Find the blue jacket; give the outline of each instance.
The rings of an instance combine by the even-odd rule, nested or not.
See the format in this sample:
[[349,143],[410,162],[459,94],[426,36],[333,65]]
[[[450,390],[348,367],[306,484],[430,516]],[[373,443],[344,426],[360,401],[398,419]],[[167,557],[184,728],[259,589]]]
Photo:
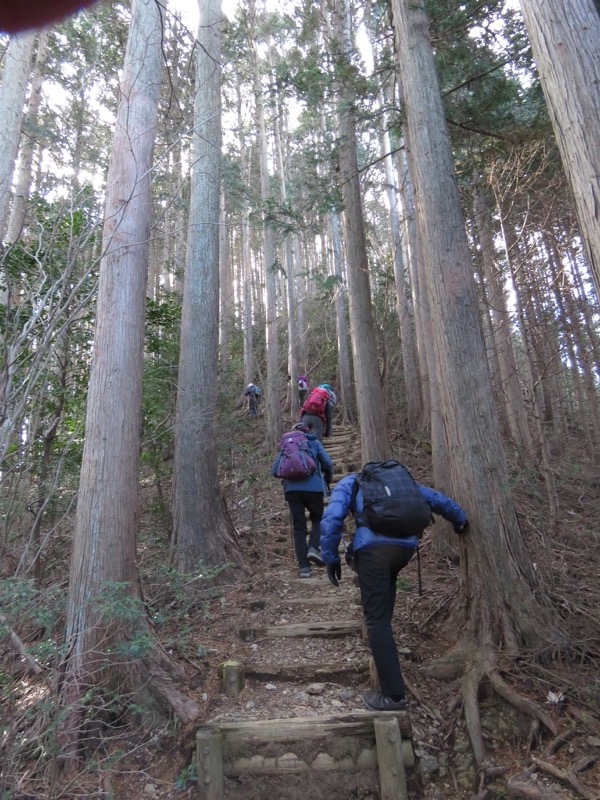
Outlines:
[[[320,441],[316,437],[314,434],[306,434],[308,441],[310,451],[317,464],[317,471],[305,478],[295,481],[282,479],[283,489],[284,493],[296,491],[320,492],[327,494],[327,485],[331,482],[333,474],[333,464],[332,460]],[[279,459],[279,453],[272,466],[272,474],[275,478]]]
[[[344,528],[344,521],[349,512],[355,510],[360,514],[363,509],[363,500],[362,491],[358,489],[355,502],[355,508],[352,507],[352,499],[356,478],[354,473],[342,479],[335,487],[321,521],[321,536],[320,540],[321,556],[327,565],[341,562],[338,549]],[[417,484],[424,498],[434,512],[440,515],[453,524],[460,527],[467,523],[467,516],[458,504],[443,494],[421,484]],[[395,538],[377,534],[365,526],[358,526],[353,539],[353,551],[384,544],[390,544],[416,548],[419,543],[419,537]]]

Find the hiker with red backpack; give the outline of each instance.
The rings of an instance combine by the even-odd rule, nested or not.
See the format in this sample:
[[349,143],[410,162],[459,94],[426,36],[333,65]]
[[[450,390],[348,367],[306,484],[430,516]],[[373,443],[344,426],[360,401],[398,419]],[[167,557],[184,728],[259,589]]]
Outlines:
[[333,409],[337,401],[336,396],[329,384],[324,383],[320,385],[312,390],[303,404],[301,410],[301,422],[309,426],[316,437],[320,441],[331,435]]
[[367,708],[374,711],[398,711],[410,707],[405,695],[405,687],[392,628],[392,620],[396,596],[396,582],[398,574],[409,562],[417,550],[422,533],[432,520],[433,512],[451,522],[456,533],[462,533],[468,526],[467,514],[455,501],[429,487],[416,483],[406,468],[395,460],[367,463],[360,472],[346,476],[336,485],[321,523],[321,557],[326,562],[329,581],[337,587],[341,578],[341,562],[338,548],[343,534],[345,517],[352,512],[356,522],[356,532],[346,552],[346,562],[357,573],[368,640],[379,680],[380,692],[370,689],[364,692],[363,700]]
[[[281,437],[279,451],[272,467],[272,476],[281,479],[285,498],[289,506],[292,520],[294,547],[301,578],[308,578],[312,576],[311,563],[320,566],[325,566],[320,554],[320,524],[324,508],[324,496],[329,489],[333,474],[333,463],[329,455],[321,443],[305,424],[297,423],[292,430]],[[306,512],[308,511],[311,526],[310,535],[307,527]]]

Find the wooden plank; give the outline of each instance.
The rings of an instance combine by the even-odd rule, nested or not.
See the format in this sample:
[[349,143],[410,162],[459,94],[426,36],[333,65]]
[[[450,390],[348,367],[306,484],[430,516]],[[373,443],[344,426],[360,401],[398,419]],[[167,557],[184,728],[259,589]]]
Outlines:
[[285,664],[245,664],[245,670],[246,676],[265,680],[276,680],[293,682],[337,677],[343,677],[363,674],[368,671],[368,663],[360,666],[352,665],[345,665],[338,662],[314,664],[307,663]]
[[266,775],[337,771],[344,772],[353,772],[361,770],[376,769],[378,764],[376,746],[359,750],[354,758],[350,756],[337,758],[325,753],[319,753],[313,760],[309,762],[293,753],[286,753],[279,757],[265,757],[258,755],[250,757],[237,757],[225,763],[224,769],[226,777],[234,777],[249,773]]
[[374,719],[374,726],[377,748],[377,755],[379,770],[381,800],[408,800],[408,796],[401,743],[401,735],[397,720],[388,718],[386,711],[386,716]]
[[[264,720],[253,720],[234,722],[218,722],[206,723],[202,729],[220,731],[229,743],[240,742],[251,739],[261,742],[276,741],[280,742],[313,739],[334,735],[347,735],[374,736],[373,721],[382,715],[381,713],[368,711],[357,711],[352,713],[312,717],[304,717]],[[386,718],[397,719],[403,737],[411,739],[411,725],[409,711],[399,711],[397,712],[385,712]]]
[[323,570],[323,574],[319,571],[313,571],[313,577],[309,579],[305,578],[289,578],[284,582],[298,588],[304,587],[312,593],[318,590],[319,592],[324,591],[330,596],[336,596],[340,594],[340,589],[333,586],[326,576],[324,567],[317,567],[313,566],[313,570]]
[[346,621],[300,623],[258,628],[248,628],[240,629],[240,636],[245,641],[254,641],[259,638],[268,637],[334,637],[343,636],[355,632],[360,633],[362,624],[360,620],[344,620]]
[[333,603],[343,603],[345,606],[352,605],[360,606],[360,599],[357,595],[349,596],[338,589],[333,593],[317,597],[297,597],[281,599],[281,606],[298,605],[305,605],[309,606],[316,605],[325,605],[329,606]]
[[199,795],[200,800],[224,800],[223,740],[222,735],[218,729],[201,728],[197,733],[196,740],[196,754]]

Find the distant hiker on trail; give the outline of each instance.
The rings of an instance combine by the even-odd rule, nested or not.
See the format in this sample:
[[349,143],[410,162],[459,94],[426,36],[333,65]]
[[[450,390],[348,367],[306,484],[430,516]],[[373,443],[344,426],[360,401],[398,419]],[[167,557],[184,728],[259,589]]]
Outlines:
[[258,414],[259,405],[262,391],[259,387],[252,383],[249,383],[244,391],[244,395],[247,399],[247,406],[248,412],[251,417],[256,417]]
[[312,390],[303,404],[301,410],[301,422],[310,426],[313,433],[319,441],[331,435],[333,409],[337,401],[336,395],[328,384],[322,384]]
[[299,401],[301,406],[305,402],[309,387],[307,377],[301,374],[298,379],[298,385]]
[[[297,423],[291,432],[284,434],[281,438],[279,451],[272,467],[272,475],[282,480],[285,499],[289,506],[292,520],[294,548],[301,578],[308,578],[312,577],[311,562],[318,566],[325,566],[319,551],[320,535],[320,525],[324,507],[324,495],[329,489],[333,474],[333,463],[329,455],[321,443],[310,431],[308,426]],[[311,524],[310,536],[307,528],[306,511],[308,511]]]
[[396,596],[396,578],[415,553],[422,533],[432,520],[432,511],[452,523],[455,533],[462,533],[468,526],[467,515],[457,503],[434,489],[415,483],[409,471],[395,460],[384,462],[372,462],[364,466],[361,472],[346,476],[335,487],[321,522],[321,556],[327,566],[327,575],[333,585],[338,587],[341,576],[341,564],[338,548],[343,533],[345,517],[351,512],[355,516],[356,530],[353,539],[346,551],[346,562],[358,575],[363,610],[370,648],[378,674],[380,691],[366,690],[362,696],[367,708],[374,711],[396,711],[409,707],[392,627],[392,620]]

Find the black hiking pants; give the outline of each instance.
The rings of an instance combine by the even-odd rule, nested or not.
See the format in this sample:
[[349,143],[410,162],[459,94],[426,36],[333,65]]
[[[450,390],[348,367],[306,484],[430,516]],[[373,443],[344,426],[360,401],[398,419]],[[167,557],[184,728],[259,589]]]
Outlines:
[[[311,547],[319,551],[320,545],[320,524],[324,509],[324,497],[322,492],[306,491],[287,491],[284,496],[289,505],[292,517],[294,548],[299,567],[311,567],[307,555],[308,548]],[[311,524],[310,536],[307,529],[306,511],[308,511]]]
[[405,698],[405,687],[392,628],[392,620],[396,596],[396,582],[399,571],[410,561],[415,552],[414,548],[388,544],[361,549],[354,554],[355,566],[358,577],[361,595],[361,600],[368,636],[369,645],[376,667],[382,694]]

